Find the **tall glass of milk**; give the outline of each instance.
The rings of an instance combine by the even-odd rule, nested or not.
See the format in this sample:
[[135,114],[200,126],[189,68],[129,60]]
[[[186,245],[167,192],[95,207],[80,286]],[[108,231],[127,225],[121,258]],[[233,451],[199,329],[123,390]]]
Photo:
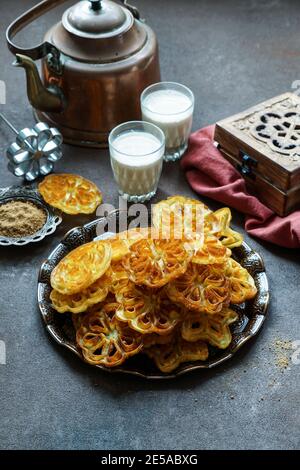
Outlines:
[[164,132],[166,141],[165,146],[165,154],[164,159],[167,161],[174,161],[179,159],[187,149],[189,136],[191,131],[194,106],[194,96],[191,90],[185,86],[174,82],[161,82],[150,86],[144,90],[141,96],[141,107],[143,120],[155,124]]
[[111,164],[115,180],[117,182],[119,193],[122,197],[131,202],[144,202],[150,199],[155,195],[162,169],[163,159],[165,148],[165,140],[164,133],[158,127],[153,124],[141,121],[130,121],[122,124],[114,128],[109,135],[109,145]]

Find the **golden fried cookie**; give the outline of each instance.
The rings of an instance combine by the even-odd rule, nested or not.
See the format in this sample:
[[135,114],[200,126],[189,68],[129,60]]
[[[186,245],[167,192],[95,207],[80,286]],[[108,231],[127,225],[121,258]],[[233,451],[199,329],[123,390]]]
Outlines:
[[123,290],[116,295],[116,299],[120,305],[115,314],[120,321],[127,322],[130,327],[142,334],[151,334],[155,333],[159,335],[169,335],[182,317],[182,308],[176,305],[162,292],[156,293],[145,287],[139,287],[131,282]]
[[222,310],[223,306],[228,305],[230,300],[230,285],[228,279],[223,275],[222,265],[203,265],[190,263],[185,273],[167,285],[165,289],[170,299],[183,305],[188,309],[210,313],[216,313]]
[[131,253],[123,263],[124,267],[129,273],[130,279],[135,283],[139,285],[145,285],[152,288],[157,288],[166,284],[184,272],[192,255],[186,248],[184,243],[180,240],[170,239],[172,240],[162,239],[144,239],[138,241],[130,247]]
[[212,315],[192,312],[182,323],[181,330],[182,337],[187,341],[192,342],[202,340],[218,348],[223,349],[227,348],[231,342],[232,337],[229,325],[236,321],[238,318],[238,314],[230,308],[224,308],[219,313]]
[[170,343],[162,345],[158,345],[145,349],[145,353],[152,359],[153,359],[157,367],[163,372],[168,373],[174,370],[182,363],[190,361],[205,361],[208,357],[208,348],[206,343],[202,341],[192,342],[188,342],[178,336]]
[[162,238],[194,239],[202,235],[204,218],[211,212],[201,201],[182,196],[172,196],[154,205],[152,212],[152,221],[154,226],[158,229]]
[[204,242],[201,247],[198,248],[194,254],[192,260],[193,263],[202,264],[222,264],[231,254],[231,250],[222,244],[222,242],[218,240],[218,238],[212,235],[208,235],[204,237]]
[[231,258],[229,258],[226,263],[224,271],[226,276],[229,280],[230,284],[231,295],[230,299],[231,303],[238,304],[251,299],[255,297],[257,290],[254,280],[248,271],[239,264],[238,262]]
[[89,214],[93,213],[102,201],[102,194],[95,184],[88,180],[78,175],[70,174],[50,174],[39,184],[38,189],[44,200],[50,205],[59,209],[65,213],[70,214],[81,214],[79,213]]
[[230,209],[227,207],[218,210],[214,212],[207,216],[206,221],[207,226],[209,227],[210,233],[218,237],[221,241],[224,246],[231,248],[237,247],[241,245],[243,241],[243,236],[236,231],[230,228],[231,219],[232,217]]
[[70,295],[75,294],[87,288],[106,272],[110,265],[111,259],[111,248],[110,244],[101,240],[99,241],[95,241],[82,245],[72,251],[60,261],[58,265],[54,269],[51,274],[51,287],[62,294]]
[[165,237],[175,236],[175,238],[181,237],[187,239],[196,239],[200,234],[199,232],[203,230],[206,235],[214,235],[221,241],[223,245],[229,248],[240,246],[243,241],[242,235],[230,228],[231,216],[231,212],[229,208],[222,208],[213,212],[204,204],[200,201],[182,196],[173,196],[160,202],[154,206],[152,215],[153,225],[160,230],[160,233]]
[[111,303],[106,305],[99,311],[95,311],[82,315],[79,322],[76,323],[77,329],[76,336],[77,346],[81,349],[84,359],[89,363],[95,365],[99,364],[108,367],[115,367],[120,365],[128,358],[140,352],[143,345],[141,335],[134,331],[129,329],[126,323],[119,322],[114,315],[118,305],[117,303]]
[[86,311],[90,306],[97,304],[103,301],[107,296],[109,291],[110,279],[106,274],[104,274],[92,284],[87,288],[80,292],[76,294],[68,295],[62,294],[56,290],[52,290],[50,297],[51,302],[53,307],[56,311],[60,313],[71,312],[75,314],[81,313]]

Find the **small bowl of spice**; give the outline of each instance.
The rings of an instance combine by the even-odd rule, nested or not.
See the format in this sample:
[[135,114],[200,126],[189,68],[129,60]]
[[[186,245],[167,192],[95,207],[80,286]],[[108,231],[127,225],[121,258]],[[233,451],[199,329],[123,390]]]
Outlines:
[[55,231],[57,226],[61,223],[62,219],[58,211],[54,209],[44,202],[37,190],[26,186],[18,186],[0,189],[0,245],[4,246],[13,245],[23,245],[41,240],[46,236],[51,234]]

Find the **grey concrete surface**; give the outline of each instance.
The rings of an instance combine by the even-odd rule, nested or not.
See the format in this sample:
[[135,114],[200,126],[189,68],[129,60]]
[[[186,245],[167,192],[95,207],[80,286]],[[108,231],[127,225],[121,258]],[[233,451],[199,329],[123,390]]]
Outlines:
[[[77,218],[64,222],[55,235],[36,245],[17,249],[0,249],[0,339],[6,343],[7,363],[0,366],[0,449],[299,449],[299,386],[300,366],[289,361],[289,369],[281,370],[276,364],[275,340],[300,340],[299,301],[299,252],[279,248],[245,236],[246,240],[263,255],[266,265],[272,294],[269,317],[260,335],[224,366],[208,372],[197,372],[170,382],[152,383],[130,377],[113,376],[94,370],[54,343],[46,334],[36,304],[37,275],[40,264],[68,228],[83,221]],[[290,0],[206,1],[202,0],[133,0],[157,33],[160,44],[161,66],[164,79],[182,82],[191,87],[196,96],[195,129],[239,111],[259,101],[291,89],[292,82],[300,78],[300,2]],[[12,57],[5,46],[4,31],[10,21],[36,2],[32,0],[0,1],[1,55],[0,80],[5,80],[7,87],[7,104],[0,107],[18,128],[34,123],[26,96],[23,70],[11,67]],[[77,172],[92,179],[101,187],[106,202],[117,203],[117,198],[106,151],[87,150],[65,146],[63,159],[57,167],[57,171]],[[177,164],[165,165],[157,199],[176,193],[193,195]],[[47,15],[19,36],[25,45],[36,43],[47,29],[61,15],[58,11]],[[20,182],[6,170],[5,147],[14,136],[1,124],[0,129],[0,187]],[[234,212],[234,225],[242,230],[243,217]],[[215,202],[206,201],[213,207],[219,207]],[[289,357],[293,351],[284,351]]]

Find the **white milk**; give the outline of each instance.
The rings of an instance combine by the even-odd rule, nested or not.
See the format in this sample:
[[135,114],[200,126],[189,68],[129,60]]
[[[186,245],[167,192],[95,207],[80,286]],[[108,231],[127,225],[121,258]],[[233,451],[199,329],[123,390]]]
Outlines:
[[186,145],[191,131],[193,111],[193,103],[189,97],[179,91],[171,89],[162,89],[148,93],[142,101],[142,110],[143,120],[150,122],[161,128],[165,135],[166,141],[166,151],[171,151]]
[[121,134],[115,139],[110,147],[111,162],[115,178],[121,192],[125,195],[146,195],[156,191],[162,168],[164,147],[158,138],[147,132],[132,130]]

